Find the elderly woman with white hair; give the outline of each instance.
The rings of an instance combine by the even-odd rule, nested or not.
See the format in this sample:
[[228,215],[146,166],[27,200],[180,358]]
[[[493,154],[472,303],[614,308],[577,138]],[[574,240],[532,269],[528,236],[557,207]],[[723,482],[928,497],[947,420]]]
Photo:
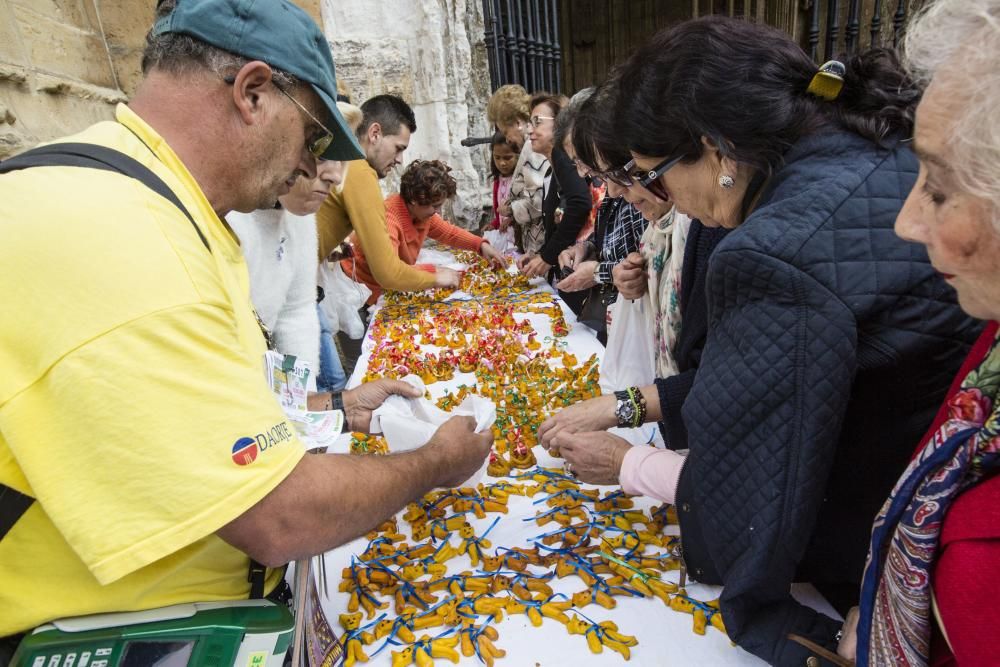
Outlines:
[[876,519],[861,591],[860,615],[851,612],[838,652],[862,665],[1000,665],[1000,647],[990,629],[1000,624],[1000,453],[1000,351],[997,334],[1000,307],[1000,106],[1000,0],[941,0],[928,6],[909,28],[906,41],[906,56],[914,76],[929,85],[916,113],[914,149],[920,160],[919,178],[897,219],[896,234],[926,246],[932,264],[956,290],[960,306],[972,316],[991,321],[961,368],[937,418]]

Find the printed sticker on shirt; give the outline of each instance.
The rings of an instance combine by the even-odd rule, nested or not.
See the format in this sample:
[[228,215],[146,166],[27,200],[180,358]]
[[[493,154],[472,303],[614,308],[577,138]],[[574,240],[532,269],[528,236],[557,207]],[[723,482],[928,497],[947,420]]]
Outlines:
[[282,422],[275,425],[266,431],[259,433],[252,437],[243,437],[236,441],[232,448],[232,459],[237,465],[244,466],[251,464],[263,453],[276,446],[293,438],[293,433],[287,422]]
[[249,464],[256,460],[258,452],[256,440],[248,437],[243,437],[236,441],[232,449],[232,459],[237,465],[244,466]]

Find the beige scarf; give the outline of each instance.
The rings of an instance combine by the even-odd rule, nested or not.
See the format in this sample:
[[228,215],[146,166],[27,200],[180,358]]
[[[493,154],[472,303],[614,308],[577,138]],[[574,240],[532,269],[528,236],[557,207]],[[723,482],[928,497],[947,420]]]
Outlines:
[[640,241],[640,252],[646,262],[648,277],[648,291],[655,316],[654,336],[656,359],[656,377],[661,378],[672,376],[679,371],[672,352],[680,333],[681,323],[680,301],[681,279],[685,247],[690,226],[690,219],[673,208],[666,215],[648,226]]

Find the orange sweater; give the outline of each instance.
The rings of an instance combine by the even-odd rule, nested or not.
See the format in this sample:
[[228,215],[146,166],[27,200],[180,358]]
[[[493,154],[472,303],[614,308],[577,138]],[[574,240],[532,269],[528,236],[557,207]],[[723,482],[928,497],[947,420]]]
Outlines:
[[[386,228],[390,242],[400,260],[406,264],[431,273],[435,271],[434,266],[429,264],[416,265],[416,260],[424,241],[429,237],[443,244],[456,248],[479,252],[483,239],[446,221],[438,214],[420,223],[415,222],[410,215],[405,203],[400,195],[396,194],[385,198]],[[354,257],[342,260],[341,265],[346,275],[366,284],[373,291],[369,303],[374,303],[381,292],[381,288],[371,271],[363,248],[356,235],[352,235],[351,241],[354,247]],[[427,289],[421,283],[406,287],[396,288],[413,291]]]

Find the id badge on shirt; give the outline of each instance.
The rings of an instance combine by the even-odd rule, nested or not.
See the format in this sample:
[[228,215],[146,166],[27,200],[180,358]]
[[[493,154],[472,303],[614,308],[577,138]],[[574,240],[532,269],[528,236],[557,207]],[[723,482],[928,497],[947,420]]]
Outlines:
[[341,433],[344,420],[343,412],[338,410],[310,412],[307,406],[307,399],[312,371],[306,362],[291,355],[286,355],[268,350],[265,356],[266,377],[270,387],[288,419],[293,425],[308,449],[328,449]]

